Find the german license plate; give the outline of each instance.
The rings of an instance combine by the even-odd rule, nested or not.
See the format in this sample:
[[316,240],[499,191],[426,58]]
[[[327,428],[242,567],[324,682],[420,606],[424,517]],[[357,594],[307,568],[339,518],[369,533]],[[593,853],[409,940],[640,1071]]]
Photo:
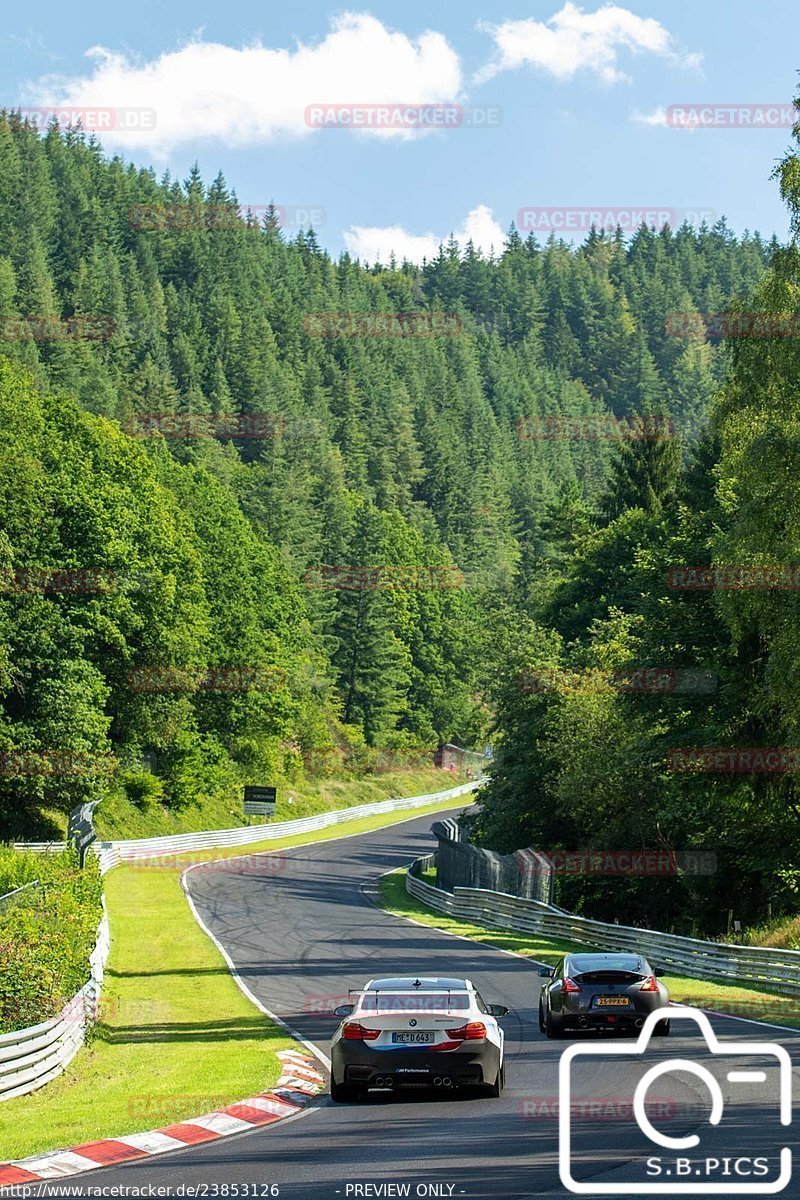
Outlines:
[[435,1040],[435,1034],[431,1031],[412,1031],[406,1032],[392,1032],[392,1042],[395,1044],[432,1044]]
[[607,996],[605,997],[597,997],[596,1002],[597,1006],[602,1006],[606,1007],[615,1006],[628,1006],[629,1002],[628,997],[613,997]]

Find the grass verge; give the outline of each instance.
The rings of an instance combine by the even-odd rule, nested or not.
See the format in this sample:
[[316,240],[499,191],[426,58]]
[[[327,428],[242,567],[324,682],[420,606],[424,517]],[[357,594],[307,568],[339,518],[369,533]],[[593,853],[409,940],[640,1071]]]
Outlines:
[[282,1031],[254,1008],[237,987],[216,947],[196,924],[181,889],[180,877],[186,863],[280,849],[362,833],[454,806],[451,800],[413,810],[382,814],[318,831],[273,841],[196,853],[172,860],[165,870],[144,871],[121,866],[106,875],[105,886],[113,944],[103,991],[102,1018],[89,1045],[81,1051],[66,1073],[40,1092],[0,1104],[0,1162],[45,1151],[164,1126],[261,1092],[275,1083],[280,1070],[276,1052],[293,1044]]
[[[565,940],[545,938],[537,935],[498,930],[462,921],[434,911],[408,894],[405,888],[405,868],[382,877],[380,890],[382,906],[394,915],[405,917],[444,931],[553,965],[566,953],[593,950],[597,947]],[[783,1025],[789,1028],[800,1028],[800,998],[779,995],[758,989],[682,976],[665,975],[664,980],[674,1001],[702,1008],[708,1008],[735,1016]],[[433,883],[433,877],[425,881]]]
[[[383,772],[356,778],[330,778],[310,779],[296,785],[279,781],[275,821],[280,822],[356,805],[378,802],[392,797],[419,795],[441,791],[467,781],[465,776],[454,776],[448,771],[431,767],[425,769]],[[93,817],[100,840],[152,837],[204,830],[245,827],[249,821],[243,816],[241,801],[234,805],[228,796],[205,797],[202,803],[175,810],[156,803],[136,806],[123,793],[117,792],[103,800]]]

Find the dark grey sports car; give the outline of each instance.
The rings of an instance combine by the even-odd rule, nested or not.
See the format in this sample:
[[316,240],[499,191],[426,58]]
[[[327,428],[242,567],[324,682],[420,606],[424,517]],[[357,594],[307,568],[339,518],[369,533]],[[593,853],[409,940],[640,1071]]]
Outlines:
[[[665,1008],[669,1002],[668,989],[658,980],[661,972],[654,970],[642,956],[632,953],[579,953],[567,955],[555,968],[541,968],[539,974],[548,981],[543,985],[539,1005],[539,1028],[550,1038],[562,1036],[571,1030],[600,1030],[634,1033],[642,1027],[647,1016],[656,1009]],[[671,1023],[666,1019],[657,1023],[654,1031],[657,1036],[668,1036]]]

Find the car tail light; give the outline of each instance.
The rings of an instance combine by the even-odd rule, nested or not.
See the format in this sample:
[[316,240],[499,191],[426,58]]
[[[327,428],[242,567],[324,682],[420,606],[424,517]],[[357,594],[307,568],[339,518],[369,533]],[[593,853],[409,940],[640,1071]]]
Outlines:
[[569,994],[581,993],[582,989],[571,977],[565,977],[563,985],[563,991]]
[[659,986],[655,977],[650,975],[641,985],[640,990],[644,992],[659,992]]
[[449,1038],[461,1040],[467,1040],[482,1039],[486,1037],[487,1030],[485,1024],[479,1021],[470,1022],[458,1028],[445,1030]]
[[359,1022],[346,1022],[343,1027],[342,1035],[344,1040],[373,1040],[379,1036],[380,1030],[365,1029]]

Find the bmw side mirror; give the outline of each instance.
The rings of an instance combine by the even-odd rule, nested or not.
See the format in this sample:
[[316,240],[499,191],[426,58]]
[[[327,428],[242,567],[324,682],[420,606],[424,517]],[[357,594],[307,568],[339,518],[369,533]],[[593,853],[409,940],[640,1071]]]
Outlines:
[[489,1004],[487,1007],[489,1015],[500,1018],[506,1016],[510,1011],[508,1007],[500,1004]]
[[554,968],[546,967],[540,967],[538,973],[539,977],[546,978],[552,978],[554,975]]
[[654,969],[653,973],[655,978],[659,978],[664,976],[665,972],[659,969]]
[[355,1006],[352,1004],[347,1004],[336,1007],[333,1011],[333,1015],[340,1017],[347,1017],[353,1013]]

